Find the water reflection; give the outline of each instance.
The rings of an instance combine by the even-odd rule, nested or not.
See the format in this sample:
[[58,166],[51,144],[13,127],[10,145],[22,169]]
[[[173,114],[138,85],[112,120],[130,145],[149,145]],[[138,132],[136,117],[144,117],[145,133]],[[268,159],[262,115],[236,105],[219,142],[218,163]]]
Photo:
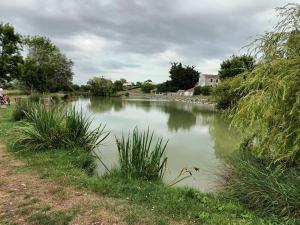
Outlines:
[[237,135],[228,129],[228,125],[218,112],[214,111],[212,107],[208,105],[196,105],[179,102],[173,102],[139,99],[103,98],[90,98],[92,99],[80,100],[77,103],[84,109],[93,114],[95,119],[95,124],[103,123],[107,123],[107,129],[112,131],[112,135],[107,142],[107,145],[99,150],[106,163],[112,167],[117,163],[118,159],[114,136],[125,135],[137,125],[141,130],[149,128],[155,131],[155,135],[169,139],[168,150],[168,168],[165,179],[168,180],[174,178],[183,167],[190,167],[195,166],[200,168],[201,172],[197,175],[195,180],[186,180],[178,185],[188,185],[206,191],[211,189],[214,183],[212,179],[214,171],[222,165],[222,159],[233,152],[236,148],[239,139]]

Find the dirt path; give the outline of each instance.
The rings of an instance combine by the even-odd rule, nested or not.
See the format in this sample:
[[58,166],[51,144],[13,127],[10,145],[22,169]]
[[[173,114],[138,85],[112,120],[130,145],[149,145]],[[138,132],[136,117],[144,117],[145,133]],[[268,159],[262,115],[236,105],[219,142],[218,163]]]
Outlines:
[[95,224],[108,225],[113,224],[117,225],[126,224],[121,218],[117,216],[116,209],[123,207],[126,202],[119,200],[101,197],[95,195],[91,193],[79,192],[72,188],[63,186],[59,184],[41,179],[37,175],[24,171],[24,163],[13,159],[6,151],[4,146],[0,144],[0,224],[75,224]]

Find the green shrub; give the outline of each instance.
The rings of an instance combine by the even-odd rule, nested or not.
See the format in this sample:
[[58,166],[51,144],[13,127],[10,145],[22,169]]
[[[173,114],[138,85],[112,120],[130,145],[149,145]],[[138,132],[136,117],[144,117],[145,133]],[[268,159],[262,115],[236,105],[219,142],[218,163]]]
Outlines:
[[153,131],[150,135],[149,129],[145,132],[140,133],[136,127],[132,133],[126,140],[124,136],[120,139],[116,138],[116,141],[119,155],[120,171],[124,176],[135,178],[139,178],[147,180],[157,180],[162,179],[165,171],[167,160],[165,154],[167,143],[163,144],[163,139],[158,139],[155,145],[152,145],[153,137]]
[[141,90],[145,93],[150,93],[154,88],[155,90],[155,86],[149,83],[144,83],[143,85],[142,83]]
[[129,92],[126,92],[124,95],[127,97],[130,95]]
[[245,91],[241,88],[241,85],[244,79],[244,75],[238,75],[233,78],[229,78],[224,81],[218,85],[214,87],[213,91],[213,95],[217,102],[217,108],[223,110],[227,109],[232,108],[232,109],[236,107],[238,101],[245,95],[246,95]]
[[198,86],[196,87],[195,87],[194,91],[194,95],[201,95],[201,94],[205,96],[211,95],[212,91],[212,87],[210,86]]
[[32,107],[32,103],[29,101],[18,101],[14,108],[13,107],[12,118],[15,121],[19,121],[25,119],[26,117],[26,112],[30,111],[30,110]]

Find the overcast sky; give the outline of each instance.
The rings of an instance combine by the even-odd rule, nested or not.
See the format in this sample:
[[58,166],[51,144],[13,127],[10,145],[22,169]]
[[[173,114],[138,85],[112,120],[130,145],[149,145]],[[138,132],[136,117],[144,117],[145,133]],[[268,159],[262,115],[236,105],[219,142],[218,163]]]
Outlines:
[[[19,33],[26,35],[40,35],[47,36],[70,58],[74,61],[74,83],[84,84],[90,77],[102,75],[113,80],[124,78],[130,81],[143,81],[150,78],[157,83],[166,80],[169,75],[170,62],[177,61],[190,65],[195,65],[200,72],[207,73],[217,73],[221,61],[233,54],[242,54],[241,48],[251,41],[255,35],[265,32],[274,25],[274,8],[285,5],[289,1],[281,0],[145,0],[0,0],[0,21],[13,24]],[[300,2],[300,0],[293,0],[293,2]]]

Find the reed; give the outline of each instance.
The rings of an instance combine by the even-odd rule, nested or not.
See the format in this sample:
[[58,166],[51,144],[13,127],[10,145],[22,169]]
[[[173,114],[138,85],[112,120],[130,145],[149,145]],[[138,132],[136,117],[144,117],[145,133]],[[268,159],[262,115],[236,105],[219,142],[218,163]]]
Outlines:
[[136,127],[132,133],[128,135],[127,139],[122,135],[121,139],[116,138],[116,141],[119,155],[120,171],[125,176],[133,178],[140,178],[146,180],[161,180],[163,177],[166,168],[167,158],[165,154],[167,145],[167,142],[163,143],[163,139],[161,138],[158,139],[154,145],[153,142],[153,138],[154,132],[150,133],[149,129],[144,132],[140,132]]
[[39,151],[42,150],[58,149],[62,148],[69,149],[83,149],[87,151],[91,151],[97,147],[106,139],[110,132],[105,132],[105,126],[100,125],[97,129],[91,129],[92,120],[83,116],[83,112],[78,112],[73,108],[66,112],[68,113],[63,113],[64,109],[61,107],[54,107],[52,106],[48,107],[38,104],[25,113],[27,121],[24,127],[18,128],[20,133],[20,138],[16,141],[15,146],[22,149]]
[[89,118],[84,116],[82,111],[76,111],[74,107],[67,112],[65,120],[66,120],[66,138],[70,146],[74,146],[78,148],[82,148],[88,151],[91,151],[100,146],[110,133],[105,131],[105,125],[100,124],[97,128],[91,129],[93,121]]
[[28,121],[23,127],[19,128],[19,132],[21,133],[20,138],[16,141],[15,145],[26,150],[34,150],[34,151],[50,149],[55,149],[64,147],[65,141],[64,116],[58,108],[48,108],[42,105],[36,105],[25,113],[26,117]]

